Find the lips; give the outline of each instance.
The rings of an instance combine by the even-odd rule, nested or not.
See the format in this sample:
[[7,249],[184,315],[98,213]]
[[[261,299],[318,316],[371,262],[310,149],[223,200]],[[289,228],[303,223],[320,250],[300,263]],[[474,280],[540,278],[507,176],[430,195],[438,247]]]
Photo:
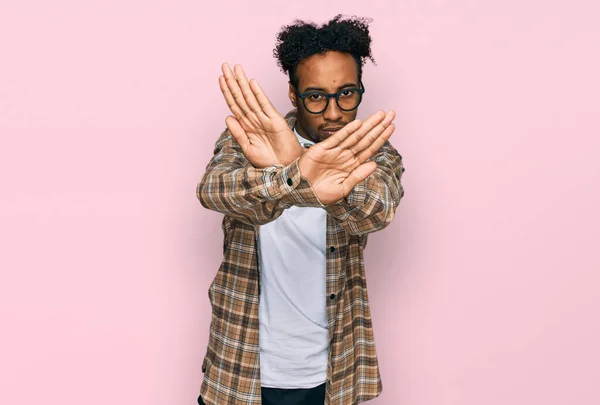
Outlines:
[[343,127],[336,127],[334,128],[325,128],[320,130],[321,133],[324,138],[327,138],[331,136],[342,128]]

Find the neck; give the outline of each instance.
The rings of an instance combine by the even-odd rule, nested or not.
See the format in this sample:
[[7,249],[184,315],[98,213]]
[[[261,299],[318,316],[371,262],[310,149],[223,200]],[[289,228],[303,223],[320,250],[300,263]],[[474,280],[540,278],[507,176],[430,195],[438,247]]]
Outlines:
[[314,139],[308,135],[301,125],[298,121],[296,121],[295,128],[295,129],[300,136],[305,139],[317,143],[318,141],[318,139]]

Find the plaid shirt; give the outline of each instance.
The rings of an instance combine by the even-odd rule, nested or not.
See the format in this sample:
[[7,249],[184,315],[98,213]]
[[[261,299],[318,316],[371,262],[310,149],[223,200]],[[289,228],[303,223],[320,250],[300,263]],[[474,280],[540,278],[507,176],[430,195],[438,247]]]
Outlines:
[[[262,169],[255,168],[246,158],[236,140],[226,129],[216,143],[214,153],[197,188],[197,197],[204,207],[225,214],[222,224],[224,234],[223,261],[208,291],[212,312],[208,347],[202,366],[204,377],[199,393],[207,405],[261,404],[261,391],[259,355],[259,276],[257,240],[260,226],[274,220],[291,206],[322,207],[327,211],[326,295],[325,302],[330,340],[325,405],[355,404],[377,397],[382,389],[374,340],[363,259],[363,250],[366,246],[368,233],[382,229],[389,224],[404,193],[400,180],[404,170],[401,157],[388,141],[371,159],[378,163],[376,170],[366,179],[353,188],[349,195],[338,203],[322,205],[308,182],[300,174],[297,160],[288,166],[278,165]],[[292,110],[285,117],[291,129],[296,121],[296,111]]]

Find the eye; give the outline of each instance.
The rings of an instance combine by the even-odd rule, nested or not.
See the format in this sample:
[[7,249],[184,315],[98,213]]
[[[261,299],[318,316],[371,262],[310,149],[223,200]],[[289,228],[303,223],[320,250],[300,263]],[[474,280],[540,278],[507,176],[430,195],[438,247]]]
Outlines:
[[313,93],[309,95],[308,98],[311,101],[319,101],[323,99],[325,97],[322,94],[318,93]]
[[354,90],[343,90],[339,93],[340,95],[340,97],[349,97],[353,95],[354,94]]

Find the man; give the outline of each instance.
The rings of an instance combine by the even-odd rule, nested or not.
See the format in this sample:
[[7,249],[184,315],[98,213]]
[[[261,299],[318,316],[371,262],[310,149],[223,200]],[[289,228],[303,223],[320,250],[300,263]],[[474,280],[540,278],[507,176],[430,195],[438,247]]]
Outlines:
[[248,81],[242,67],[236,64],[233,71],[225,63],[219,82],[225,99],[233,115],[226,118],[227,128],[217,141],[214,153],[197,188],[197,196],[203,207],[223,213],[223,261],[209,289],[212,314],[208,347],[202,368],[204,374],[198,404],[256,404],[271,405],[356,404],[379,396],[382,388],[374,343],[363,259],[368,234],[384,228],[389,224],[404,193],[400,180],[403,170],[402,158],[388,141],[394,130],[394,112],[379,112],[362,121],[355,119],[365,88],[361,81],[364,58],[371,58],[368,25],[364,19],[343,19],[339,15],[321,27],[299,21],[280,31],[275,54],[284,72],[289,74],[289,98],[295,108],[284,117],[278,114],[255,80]]

